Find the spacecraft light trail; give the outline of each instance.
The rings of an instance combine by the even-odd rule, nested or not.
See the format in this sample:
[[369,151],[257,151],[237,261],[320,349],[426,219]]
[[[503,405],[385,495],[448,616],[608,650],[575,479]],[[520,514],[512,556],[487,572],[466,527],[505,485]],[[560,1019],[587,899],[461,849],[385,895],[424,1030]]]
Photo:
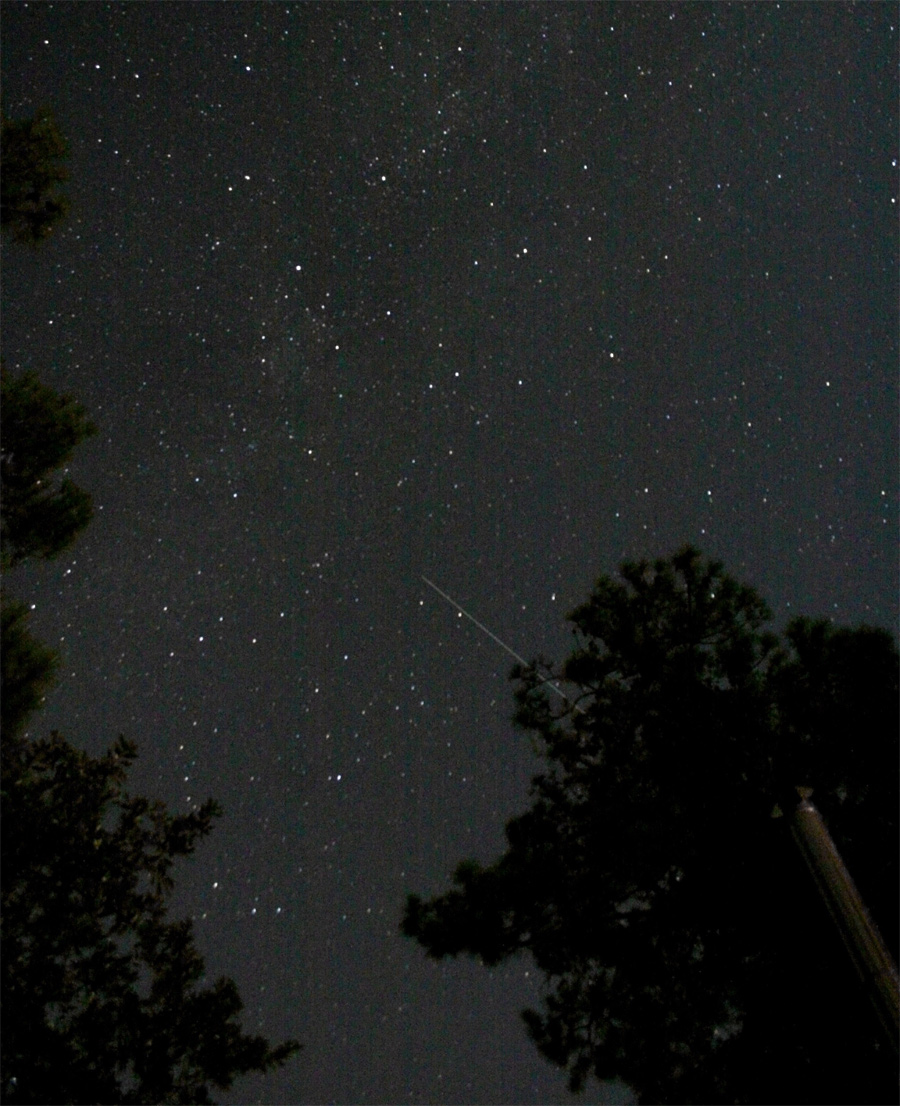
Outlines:
[[[461,613],[525,667],[529,667],[529,663],[501,640],[485,626],[457,603],[430,580],[422,575],[423,581],[427,584]],[[546,685],[571,704],[568,696],[547,679]]]

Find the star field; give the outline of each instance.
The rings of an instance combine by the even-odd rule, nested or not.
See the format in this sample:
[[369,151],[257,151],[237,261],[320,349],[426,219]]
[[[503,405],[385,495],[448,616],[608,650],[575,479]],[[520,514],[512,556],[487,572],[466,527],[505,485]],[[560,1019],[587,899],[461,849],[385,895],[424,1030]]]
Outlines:
[[897,628],[897,7],[886,4],[19,4],[4,7],[4,109],[16,118],[49,103],[71,145],[68,222],[41,251],[4,250],[4,359],[83,401],[101,433],[80,447],[70,474],[95,497],[95,519],[68,556],[9,581],[34,607],[35,631],[64,655],[60,678],[32,732],[55,729],[97,754],[122,731],[140,746],[131,786],[186,811],[214,795],[226,812],[197,854],[179,867],[176,909],[192,913],[210,976],[233,975],[245,1001],[245,1029],[305,1043],[284,1070],[240,1083],[224,1102],[625,1102],[622,1089],[592,1085],[579,1100],[529,1043],[517,1012],[540,1001],[540,981],[526,959],[493,971],[464,961],[432,963],[397,931],[406,893],[436,894],[464,855],[489,862],[503,847],[503,824],[524,807],[535,762],[526,738],[511,728],[510,657],[421,581],[424,574],[518,653],[562,658],[571,645],[563,616],[624,558],[664,555],[690,540],[764,595],[779,625],[796,612]]

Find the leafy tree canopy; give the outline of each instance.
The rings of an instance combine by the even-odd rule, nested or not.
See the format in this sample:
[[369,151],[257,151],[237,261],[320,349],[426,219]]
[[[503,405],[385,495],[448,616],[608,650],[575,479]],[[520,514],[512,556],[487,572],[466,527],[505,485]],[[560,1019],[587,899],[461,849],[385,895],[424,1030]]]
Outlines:
[[136,754],[135,746],[122,737],[102,759],[91,758],[54,734],[50,740],[6,742],[4,753],[2,808],[2,1004],[5,1011],[2,1060],[3,1101],[10,1103],[210,1103],[209,1086],[228,1089],[237,1075],[281,1065],[301,1046],[290,1040],[274,1048],[263,1038],[243,1034],[237,1019],[242,1006],[234,981],[224,978],[202,988],[203,962],[194,945],[190,920],[168,922],[166,912],[174,857],[189,855],[219,810],[212,800],[186,816],[170,816],[162,805],[124,792],[126,773]]
[[57,189],[58,185],[68,179],[68,171],[60,164],[68,155],[68,147],[49,109],[44,108],[31,119],[13,120],[3,113],[0,119],[0,226],[14,241],[35,245],[47,238],[69,210],[69,201]]
[[[794,620],[781,638],[764,630],[770,614],[760,597],[689,546],[668,559],[622,565],[620,580],[602,576],[588,601],[571,613],[575,650],[559,670],[540,660],[515,670],[518,725],[536,738],[547,767],[531,782],[532,807],[506,825],[507,851],[491,867],[460,863],[449,891],[429,901],[410,895],[401,928],[435,958],[469,952],[490,965],[527,950],[546,977],[544,1009],[522,1013],[530,1034],[545,1057],[567,1069],[574,1090],[590,1076],[625,1080],[645,1103],[896,1102],[896,1065],[880,1041],[860,987],[791,841],[786,813],[797,801],[794,785],[809,785],[870,910],[897,953],[898,655],[890,634],[875,628],[839,629],[824,621]],[[551,678],[568,689],[569,701],[558,706],[546,692]]]
[[58,481],[52,475],[68,462],[76,445],[97,431],[81,404],[69,396],[61,395],[41,383],[35,373],[27,371],[15,376],[4,367],[0,371],[0,537],[3,568],[12,567],[28,557],[52,557],[67,549],[92,517],[91,496],[66,477]]
[[[0,1003],[5,1014],[0,1049],[0,1095],[8,1103],[210,1103],[209,1086],[228,1090],[237,1076],[281,1065],[301,1047],[292,1039],[273,1048],[265,1038],[243,1034],[237,1017],[243,1007],[234,981],[224,977],[203,988],[204,964],[195,947],[190,920],[167,921],[173,859],[191,854],[220,810],[211,799],[189,816],[170,816],[163,804],[125,793],[126,772],[136,756],[136,746],[122,737],[104,757],[94,759],[54,734],[50,740],[27,740],[23,729],[51,683],[59,658],[30,634],[26,606],[2,593],[2,744],[0,748]],[[66,549],[91,518],[91,497],[66,477],[56,484],[52,475],[68,462],[76,445],[95,431],[81,404],[42,385],[33,372],[15,376],[0,367],[0,558],[4,572],[29,557],[52,557]],[[15,123],[2,114],[2,228],[16,241],[35,244],[46,238],[68,206],[52,188],[68,176],[57,163],[67,149],[48,111],[33,119]]]
[[3,595],[0,604],[0,616],[2,620],[2,642],[0,646],[0,673],[2,677],[2,696],[0,700],[0,731],[6,743],[21,733],[30,714],[40,706],[46,692],[52,683],[59,661],[58,655],[34,638],[28,626],[28,610],[24,604]]

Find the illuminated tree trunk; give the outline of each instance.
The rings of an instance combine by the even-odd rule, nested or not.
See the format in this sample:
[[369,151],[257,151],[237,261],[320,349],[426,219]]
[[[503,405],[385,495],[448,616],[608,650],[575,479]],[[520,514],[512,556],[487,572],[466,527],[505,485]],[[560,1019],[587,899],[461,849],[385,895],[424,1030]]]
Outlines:
[[797,791],[802,799],[793,813],[792,828],[793,836],[814,879],[820,893],[860,976],[890,1046],[896,1053],[900,1047],[900,982],[896,966],[851,877],[818,810],[810,800],[811,789],[799,787]]

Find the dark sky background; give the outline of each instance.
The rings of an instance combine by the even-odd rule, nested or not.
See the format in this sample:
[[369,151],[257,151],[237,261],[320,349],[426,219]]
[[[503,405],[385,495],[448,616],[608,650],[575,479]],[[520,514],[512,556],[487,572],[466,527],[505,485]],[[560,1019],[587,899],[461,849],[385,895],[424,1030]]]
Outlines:
[[[141,746],[131,786],[185,811],[214,795],[226,813],[180,874],[176,910],[192,912],[210,976],[232,974],[245,1000],[247,1030],[302,1039],[306,1049],[279,1073],[243,1081],[224,1101],[282,1103],[569,1103],[564,1074],[538,1057],[518,1017],[542,992],[526,958],[491,972],[472,961],[432,963],[397,931],[406,893],[438,894],[464,855],[491,862],[504,848],[503,824],[528,805],[527,783],[539,764],[511,723],[510,657],[421,581],[425,574],[520,654],[563,658],[571,643],[564,615],[625,558],[664,556],[690,540],[767,598],[779,628],[796,612],[897,629],[897,6],[893,4],[5,4],[3,8],[3,106],[15,118],[50,104],[71,144],[71,219],[40,252],[6,249],[2,295],[5,362],[83,400],[101,432],[79,450],[71,474],[95,496],[96,518],[69,556],[16,574],[12,588],[35,605],[35,630],[64,654],[62,678],[30,732],[56,729],[96,754],[123,731]],[[595,1082],[581,1102],[625,1101]]]

